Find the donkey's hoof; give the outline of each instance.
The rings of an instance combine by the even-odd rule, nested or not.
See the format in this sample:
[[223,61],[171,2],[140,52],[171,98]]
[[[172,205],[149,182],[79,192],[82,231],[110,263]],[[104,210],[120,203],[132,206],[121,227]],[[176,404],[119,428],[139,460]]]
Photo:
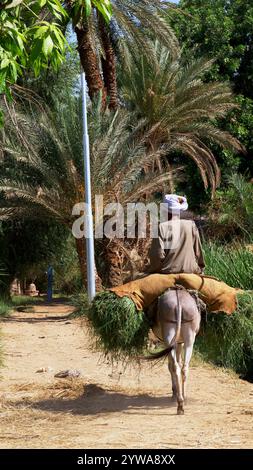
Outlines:
[[182,406],[178,406],[177,411],[177,415],[184,415],[184,410]]

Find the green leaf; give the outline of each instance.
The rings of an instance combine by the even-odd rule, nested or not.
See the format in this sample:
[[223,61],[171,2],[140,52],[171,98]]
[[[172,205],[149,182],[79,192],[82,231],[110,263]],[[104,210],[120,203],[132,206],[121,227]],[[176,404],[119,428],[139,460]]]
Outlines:
[[6,86],[5,93],[6,97],[9,102],[12,101],[13,98],[11,93],[11,89],[7,87]]
[[43,43],[42,50],[45,55],[46,56],[50,55],[51,51],[52,52],[54,45],[54,43],[51,37],[52,36],[47,36],[43,41]]
[[104,19],[108,24],[111,19],[112,13],[112,11],[111,2],[108,0],[93,0],[93,4],[102,15]]
[[1,63],[0,68],[3,69],[9,66],[10,62],[11,61],[7,58],[3,58],[5,59],[2,59]]
[[61,50],[64,50],[64,46],[66,45],[66,40],[65,38],[62,34],[60,30],[61,29],[55,28],[54,28],[53,32],[55,36],[57,41],[58,41],[58,44]]
[[12,69],[12,77],[15,82],[16,82],[18,76],[18,72],[16,64],[14,62],[10,62],[12,63],[10,64]]
[[86,0],[85,3],[85,14],[87,17],[90,16],[91,12],[91,2],[90,0]]
[[40,55],[42,51],[42,49],[43,41],[40,39],[38,39],[34,41],[32,49],[30,55],[29,61],[32,67],[33,67],[33,64],[37,59]]
[[16,40],[18,44],[21,51],[23,51],[24,47],[24,45],[25,37],[23,35],[19,34],[16,36]]
[[48,2],[50,6],[51,6],[53,10],[61,14],[61,16],[66,17],[68,17],[68,15],[66,11],[62,6],[60,2],[57,0],[51,0]]
[[45,35],[45,34],[48,30],[50,25],[48,24],[49,25],[44,25],[37,28],[36,28],[37,30],[35,34],[34,35],[34,39],[39,38]]
[[5,6],[5,9],[8,9],[13,8],[19,5],[23,0],[13,0],[11,3]]

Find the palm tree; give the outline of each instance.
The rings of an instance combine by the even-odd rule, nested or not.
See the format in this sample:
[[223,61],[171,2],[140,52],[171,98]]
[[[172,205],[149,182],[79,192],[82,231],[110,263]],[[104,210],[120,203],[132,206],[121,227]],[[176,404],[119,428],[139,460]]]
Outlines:
[[239,152],[243,151],[243,147],[238,140],[229,133],[219,129],[219,119],[224,118],[230,110],[236,107],[230,86],[225,83],[216,82],[208,83],[204,82],[204,75],[213,66],[213,61],[201,58],[193,60],[190,64],[185,62],[179,51],[175,58],[170,51],[157,41],[153,46],[150,44],[150,55],[139,54],[136,48],[132,47],[132,53],[124,56],[125,61],[122,67],[120,79],[122,97],[126,106],[135,112],[141,121],[138,127],[139,132],[146,135],[146,145],[155,150],[161,147],[169,155],[179,151],[182,155],[187,156],[194,160],[201,174],[205,187],[210,183],[213,195],[220,181],[220,172],[214,155],[210,147],[212,143]]
[[[97,10],[97,2],[90,0],[93,7],[91,14],[87,17],[82,2],[75,0],[66,0],[65,2],[73,22],[74,29],[76,33],[79,54],[82,66],[85,72],[90,96],[92,100],[101,91],[103,107],[105,108],[106,98],[109,97],[109,109],[116,109],[118,106],[118,97],[116,73],[116,56],[121,55],[128,44],[129,48],[133,43],[137,45],[140,50],[147,50],[147,38],[156,37],[174,53],[178,50],[178,42],[174,33],[165,18],[168,10],[174,6],[167,2],[163,6],[160,0],[141,0],[137,1],[129,0],[111,0],[112,12],[112,17],[111,22],[107,23],[103,14]],[[126,44],[125,39],[129,40]]]
[[[7,103],[5,126],[1,136],[0,188],[1,202],[0,218],[52,219],[58,221],[71,229],[73,223],[72,210],[75,203],[83,201],[84,195],[82,160],[80,105],[79,101],[72,97],[64,104],[58,103],[55,113],[30,107],[22,112]],[[165,165],[163,174],[157,171],[151,175],[143,173],[143,168],[147,168],[162,155],[162,150],[147,150],[142,136],[137,139],[131,127],[133,116],[125,110],[119,110],[113,115],[108,112],[101,115],[99,103],[90,108],[90,127],[91,167],[93,194],[103,194],[104,204],[120,201],[122,205],[140,200],[143,194],[151,193],[163,187],[172,172],[169,167],[167,172]],[[116,276],[115,268],[118,263],[118,253],[114,253],[111,244],[104,254],[108,268],[108,283],[113,284],[120,282],[120,271]],[[75,239],[84,284],[86,284],[86,260],[83,239]],[[109,243],[103,243],[104,248]]]
[[[127,202],[135,202],[168,184],[171,180],[170,155],[178,151],[196,161],[206,187],[210,182],[213,193],[219,182],[219,170],[214,156],[208,145],[211,141],[217,144],[237,150],[242,150],[241,144],[227,132],[220,131],[215,120],[223,116],[235,106],[230,89],[227,85],[216,83],[207,84],[201,78],[211,65],[210,61],[202,59],[186,65],[179,54],[177,59],[171,57],[170,52],[157,44],[153,47],[149,43],[149,49],[152,53],[150,58],[143,54],[138,56],[130,55],[125,60],[124,75],[121,79],[121,90],[125,108],[114,113],[106,112],[100,114],[100,102],[90,108],[89,130],[91,146],[92,185],[94,194],[104,194],[104,203],[120,201],[124,206]],[[71,228],[72,222],[71,214],[73,205],[83,199],[82,161],[80,111],[77,100],[72,97],[64,103],[58,103],[55,114],[48,111],[17,113],[6,103],[8,110],[5,129],[2,138],[2,155],[0,190],[3,196],[2,215],[11,216],[47,217],[55,218]],[[121,270],[124,246],[115,240],[109,242],[105,240],[102,244],[109,284],[121,283]],[[78,240],[77,247],[84,280],[86,279],[84,243]]]

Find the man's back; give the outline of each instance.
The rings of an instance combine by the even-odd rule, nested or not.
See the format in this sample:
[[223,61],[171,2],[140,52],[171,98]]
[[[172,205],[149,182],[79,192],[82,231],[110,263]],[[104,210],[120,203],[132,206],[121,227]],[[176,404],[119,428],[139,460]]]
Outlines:
[[194,222],[190,220],[181,220],[180,218],[176,218],[159,225],[159,229],[158,238],[153,239],[149,255],[150,257],[150,267],[149,272],[159,272],[164,274],[171,273],[201,273],[205,265],[202,253],[201,244],[198,230]]

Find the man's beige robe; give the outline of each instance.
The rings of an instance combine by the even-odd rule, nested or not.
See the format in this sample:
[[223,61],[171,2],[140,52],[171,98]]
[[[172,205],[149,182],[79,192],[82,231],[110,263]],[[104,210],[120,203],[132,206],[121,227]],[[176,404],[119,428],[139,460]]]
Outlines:
[[194,222],[190,220],[173,219],[159,225],[158,238],[153,238],[149,254],[150,261],[150,265],[148,269],[148,273],[159,273],[163,274],[176,273],[202,273],[205,266],[199,233],[197,228]]

